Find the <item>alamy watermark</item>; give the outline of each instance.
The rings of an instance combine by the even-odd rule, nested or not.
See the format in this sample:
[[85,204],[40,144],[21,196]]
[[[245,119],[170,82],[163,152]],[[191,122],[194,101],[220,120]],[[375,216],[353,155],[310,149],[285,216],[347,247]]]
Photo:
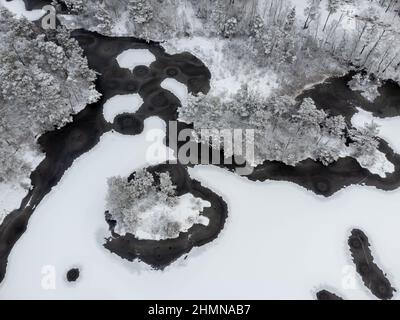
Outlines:
[[249,175],[253,172],[254,158],[254,129],[198,129],[194,134],[194,130],[190,128],[178,129],[178,121],[170,121],[168,124],[168,134],[167,138],[169,148],[175,152],[175,158],[161,153],[166,151],[158,147],[164,141],[165,135],[165,131],[161,130],[150,130],[146,136],[146,140],[152,142],[146,153],[146,159],[149,163],[154,164],[158,163],[160,159],[168,159],[168,164],[174,164],[179,163],[185,165],[205,165],[228,166],[234,168],[237,173],[241,175]]

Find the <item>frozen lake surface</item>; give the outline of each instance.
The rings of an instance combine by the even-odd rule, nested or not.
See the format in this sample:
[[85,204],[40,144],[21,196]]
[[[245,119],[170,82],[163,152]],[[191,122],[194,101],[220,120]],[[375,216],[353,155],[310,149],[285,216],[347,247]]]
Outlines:
[[[164,271],[154,271],[141,262],[128,262],[110,253],[101,246],[107,227],[103,217],[106,176],[118,174],[128,174],[135,166],[145,164],[140,155],[126,150],[127,145],[142,145],[139,137],[126,137],[108,134],[92,151],[80,158],[66,174],[57,188],[43,201],[30,221],[28,230],[14,248],[9,260],[9,269],[0,291],[0,299],[19,298],[82,298],[139,299],[264,298],[314,299],[316,291],[322,288],[332,288],[345,298],[360,299],[374,298],[362,284],[361,278],[356,274],[347,247],[347,240],[352,228],[357,227],[366,231],[372,244],[375,259],[387,274],[394,287],[399,287],[400,262],[396,253],[400,248],[400,237],[397,231],[400,219],[395,209],[400,198],[400,191],[385,192],[370,188],[354,186],[327,199],[315,195],[294,184],[283,182],[252,182],[219,168],[202,166],[189,170],[191,176],[224,197],[229,206],[229,217],[225,228],[216,241],[201,248],[193,249],[186,260],[182,257]],[[80,265],[82,275],[74,287],[64,282],[65,274],[71,265]],[[55,268],[55,290],[42,285],[51,275],[51,265]],[[114,152],[104,158],[105,150]]]

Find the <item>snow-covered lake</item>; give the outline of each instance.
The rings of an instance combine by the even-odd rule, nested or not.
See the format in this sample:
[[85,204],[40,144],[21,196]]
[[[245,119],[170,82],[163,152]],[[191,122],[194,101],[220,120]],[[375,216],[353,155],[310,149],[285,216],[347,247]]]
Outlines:
[[[388,275],[394,287],[399,287],[400,262],[396,253],[400,248],[400,236],[398,232],[400,218],[395,210],[400,197],[400,191],[385,192],[370,188],[353,186],[329,199],[319,197],[293,184],[282,182],[254,183],[219,168],[200,166],[190,170],[190,175],[223,196],[229,207],[229,217],[225,228],[217,240],[201,248],[193,249],[186,260],[182,257],[164,271],[154,271],[142,263],[125,261],[109,252],[101,246],[107,227],[103,215],[107,176],[118,174],[126,175],[136,167],[145,164],[139,148],[127,148],[127,145],[139,147],[147,144],[139,136],[131,137],[109,134],[104,136],[98,146],[75,162],[59,184],[39,206],[30,221],[28,230],[14,248],[10,256],[8,271],[0,290],[0,299],[21,298],[57,299],[62,298],[142,299],[259,298],[313,299],[316,289],[331,288],[346,298],[361,299],[374,298],[363,286],[360,277],[356,274],[347,249],[347,239],[353,227],[364,229],[371,241],[376,261]],[[81,267],[81,277],[73,287],[65,282],[65,273],[73,264]],[[55,271],[55,289],[47,284]],[[158,125],[154,119],[146,123],[147,128]]]

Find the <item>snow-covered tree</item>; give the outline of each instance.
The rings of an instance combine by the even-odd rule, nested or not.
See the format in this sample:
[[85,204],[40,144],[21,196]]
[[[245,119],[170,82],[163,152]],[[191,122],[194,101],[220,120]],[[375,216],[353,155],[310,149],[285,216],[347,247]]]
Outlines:
[[381,85],[380,81],[375,79],[374,80],[368,75],[363,75],[359,73],[358,72],[348,84],[349,88],[355,91],[359,91],[363,97],[372,102],[378,97],[380,96],[379,90],[378,90]]
[[297,112],[292,116],[296,121],[302,124],[302,126],[306,129],[309,127],[319,127],[325,120],[327,116],[325,112],[322,110],[317,109],[314,101],[310,98],[305,98],[299,108]]
[[252,22],[251,21],[250,28],[250,33],[253,38],[257,40],[255,41],[260,41],[262,38],[264,31],[264,21],[258,14]]
[[331,136],[336,137],[340,139],[344,136],[344,132],[347,126],[346,123],[345,119],[343,116],[339,115],[340,116],[330,117],[326,118],[324,127]]
[[131,234],[140,239],[148,239],[157,240],[177,238],[181,232],[187,231],[193,224],[202,223],[204,218],[199,215],[203,208],[201,200],[185,194],[183,197],[188,197],[190,207],[185,209],[189,211],[187,217],[174,214],[174,210],[177,210],[178,203],[183,200],[176,193],[176,187],[173,183],[169,172],[151,172],[145,169],[137,170],[130,178],[115,177],[109,178],[108,183],[107,207],[108,213],[108,219],[116,222],[114,230],[117,234],[124,235],[127,233]]
[[153,8],[151,4],[150,4],[148,0],[130,0],[128,5],[129,11],[130,14],[134,22],[138,24],[143,24],[149,22],[153,17]]
[[142,170],[136,171],[132,179],[123,178],[121,177],[113,177],[108,179],[108,186],[109,190],[107,198],[107,208],[112,217],[113,220],[117,221],[118,228],[117,232],[125,232],[135,234],[135,230],[140,223],[140,213],[156,205],[158,201],[165,201],[165,197],[173,197],[163,193],[155,184],[155,180],[152,174],[146,170]]
[[[25,158],[24,153],[36,151],[36,137],[48,130],[62,126],[70,120],[72,115],[80,111],[89,103],[94,102],[100,97],[94,86],[95,72],[89,69],[86,58],[83,57],[83,53],[77,42],[69,37],[69,33],[64,28],[44,33],[34,24],[24,19],[17,20],[9,11],[0,8],[0,125],[3,141],[8,146],[1,148],[2,160],[6,164],[0,168],[2,180],[17,180],[31,169],[29,163]],[[16,168],[21,168],[20,173]]]
[[327,5],[328,15],[325,22],[323,29],[324,32],[326,28],[326,27],[331,16],[338,11],[339,8],[341,3],[341,0],[328,0]]
[[319,17],[321,10],[320,4],[321,6],[321,0],[307,0],[307,5],[304,12],[306,19],[303,28],[306,29],[308,28],[311,22],[315,21]]
[[231,18],[227,19],[225,23],[223,25],[222,33],[224,37],[228,38],[232,37],[236,34],[237,30],[238,20],[234,17]]
[[[83,28],[108,35],[128,35],[155,40],[162,39],[168,35],[183,33],[184,26],[187,26],[186,17],[181,15],[179,11],[180,6],[178,1],[163,1],[161,4],[159,0],[87,0],[83,2],[83,7],[78,10],[71,10],[74,15],[67,18],[59,16],[61,22],[70,28]],[[67,8],[70,4],[71,0],[54,0],[62,4],[67,2]]]
[[85,1],[83,0],[64,0],[60,1],[56,0],[53,0],[52,4],[56,6],[57,6],[62,2],[67,8],[71,13],[75,14],[79,14],[83,13],[86,7],[85,6]]
[[176,186],[174,185],[168,172],[164,172],[159,174],[159,178],[160,190],[161,194],[163,194],[167,203],[171,205],[174,205],[176,201],[175,197],[176,193]]
[[[189,103],[179,108],[179,117],[186,122],[192,122],[196,133],[194,136],[198,141],[201,136],[201,129],[210,129],[229,130],[230,128],[253,129],[255,133],[255,164],[260,164],[266,160],[275,161],[281,161],[289,165],[294,165],[300,161],[310,158],[318,160],[327,165],[336,160],[343,154],[351,154],[355,157],[366,156],[370,154],[374,154],[377,149],[373,131],[351,129],[353,143],[347,146],[345,137],[349,129],[343,116],[329,116],[322,110],[317,108],[313,100],[309,98],[304,99],[299,105],[291,98],[286,96],[275,96],[264,99],[256,92],[252,92],[247,86],[243,86],[230,100],[224,101],[212,96],[201,95],[189,98]],[[209,146],[223,149],[222,142]],[[209,143],[208,141],[200,140],[204,143]],[[219,137],[222,141],[224,136]],[[214,140],[219,138],[214,136]]]
[[318,149],[317,154],[317,160],[321,162],[323,165],[327,166],[335,162],[339,159],[340,151],[339,149],[323,146],[322,146]]
[[294,6],[289,12],[286,18],[284,26],[284,31],[288,33],[292,31],[293,30],[296,19],[296,9]]
[[379,146],[379,142],[376,137],[379,132],[377,124],[373,122],[366,125],[362,128],[358,130],[354,129],[349,130],[349,136],[351,140],[352,138],[353,143],[352,145],[355,151],[353,156],[358,157],[365,155],[374,154]]

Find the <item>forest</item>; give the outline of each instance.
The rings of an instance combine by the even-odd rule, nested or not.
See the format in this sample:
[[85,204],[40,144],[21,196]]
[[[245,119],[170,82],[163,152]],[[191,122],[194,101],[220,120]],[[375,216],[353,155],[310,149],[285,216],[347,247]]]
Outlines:
[[97,101],[100,95],[95,89],[94,82],[97,76],[95,72],[89,69],[86,58],[82,55],[82,50],[74,39],[70,38],[68,29],[60,28],[55,31],[45,31],[26,19],[17,19],[6,9],[0,7],[0,133],[2,138],[0,142],[0,176],[3,181],[16,182],[26,179],[33,170],[31,160],[41,156],[36,141],[40,135],[55,128],[60,127],[71,121],[71,116],[83,109],[87,104]]
[[[400,187],[399,121],[400,79],[400,0],[0,0],[0,195],[0,299],[24,297],[40,299],[77,298],[231,298],[368,298],[391,299],[398,285],[399,263],[395,253],[398,248],[398,191]],[[53,15],[55,23],[45,26],[43,18]],[[235,139],[243,132],[252,134],[241,138],[237,148]],[[47,283],[54,269],[54,282]],[[56,290],[44,289],[50,284]]]

